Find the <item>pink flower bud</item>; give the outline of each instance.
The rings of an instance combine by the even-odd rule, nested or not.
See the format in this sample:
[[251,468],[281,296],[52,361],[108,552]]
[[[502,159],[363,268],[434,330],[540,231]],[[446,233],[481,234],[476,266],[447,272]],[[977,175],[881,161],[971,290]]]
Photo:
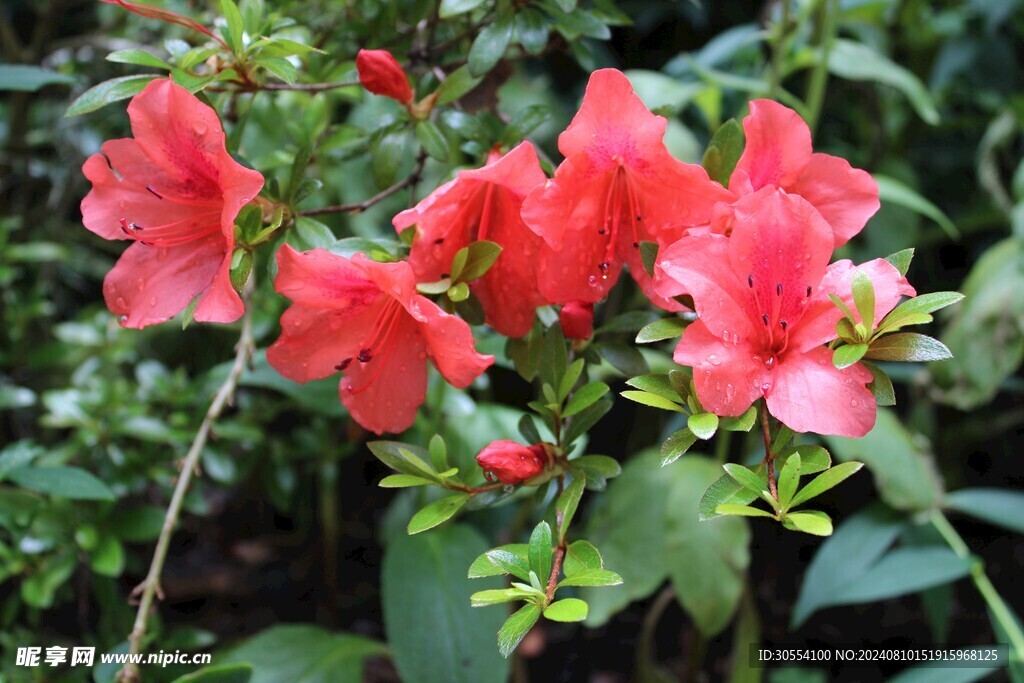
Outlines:
[[477,456],[477,461],[489,480],[493,477],[504,484],[516,484],[536,476],[542,472],[545,466],[546,456],[542,445],[525,446],[510,440],[497,440],[485,447]]
[[594,304],[580,301],[570,301],[561,308],[560,315],[560,322],[565,337],[569,339],[589,339],[593,333]]
[[359,50],[356,60],[356,64],[360,81],[369,92],[391,98],[405,105],[410,104],[415,97],[406,74],[398,62],[388,50]]

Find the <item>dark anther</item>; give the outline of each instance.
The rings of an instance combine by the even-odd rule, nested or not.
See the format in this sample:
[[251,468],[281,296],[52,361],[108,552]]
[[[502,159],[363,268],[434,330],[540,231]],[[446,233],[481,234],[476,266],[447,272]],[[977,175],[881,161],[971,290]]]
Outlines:
[[371,349],[365,348],[360,350],[357,356],[357,360],[362,363],[367,363],[371,361],[373,357]]
[[812,288],[811,286],[807,286],[806,291],[806,296],[809,297],[811,296],[812,292]]
[[752,275],[748,275],[747,281],[750,288],[753,288],[754,283]]
[[635,248],[639,248],[639,242],[635,241],[631,245]]
[[159,199],[163,199],[162,195],[151,185],[146,185],[146,190],[148,191]]
[[767,326],[770,324],[769,318],[767,314],[762,314],[762,320],[764,325]]
[[784,320],[779,322],[783,331],[786,331],[788,325],[787,321]]
[[776,290],[777,296],[782,296],[783,288],[782,284],[778,283],[776,286]]
[[602,228],[598,230],[598,234],[600,235],[604,235],[607,234],[607,230],[603,228]]
[[351,358],[346,358],[340,363],[335,366],[335,369],[339,371],[344,371],[351,363],[353,359]]
[[637,214],[635,218],[636,222],[641,222],[642,220],[642,216]]
[[610,263],[606,262],[602,262],[598,264],[598,268],[603,271],[607,271],[610,267]]
[[437,245],[441,244],[444,242],[444,238],[439,238],[434,240],[434,244]]

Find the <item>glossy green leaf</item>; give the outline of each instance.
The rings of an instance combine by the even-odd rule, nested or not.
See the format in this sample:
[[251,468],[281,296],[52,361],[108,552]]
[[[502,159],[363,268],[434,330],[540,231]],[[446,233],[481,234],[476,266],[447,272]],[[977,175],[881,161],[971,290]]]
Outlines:
[[713,437],[717,431],[719,424],[719,417],[713,413],[694,413],[688,417],[687,427],[694,435],[703,440],[707,440]]
[[436,104],[440,106],[446,105],[456,101],[480,84],[482,77],[475,77],[471,73],[468,65],[464,65],[449,74],[437,90],[438,96]]
[[511,574],[523,580],[528,580],[529,571],[528,544],[520,543],[504,545],[487,551],[476,558],[470,567],[467,577],[474,578]]
[[112,62],[147,66],[169,71],[173,67],[164,60],[142,49],[131,48],[129,49],[123,49],[114,51],[107,55],[106,60]]
[[408,525],[407,530],[410,535],[417,534],[437,526],[454,516],[468,501],[471,496],[467,493],[461,493],[432,502],[424,507],[413,516]]
[[689,428],[685,428],[674,433],[667,438],[660,448],[661,460],[661,464],[663,467],[674,462],[680,457],[685,454],[698,438]]
[[565,598],[551,603],[543,612],[545,618],[555,621],[562,622],[577,622],[585,620],[589,609],[587,603],[582,600],[575,598]]
[[[777,481],[777,487],[780,507],[784,510],[789,508],[797,489],[801,472],[801,458],[798,452],[790,456],[780,470]],[[798,503],[793,502],[793,507]]]
[[[879,174],[873,174],[879,188],[879,198],[883,204],[887,202],[901,206],[932,220],[944,231],[949,238],[957,240],[960,236],[960,232],[950,219],[934,204],[926,199],[913,189],[894,178]],[[911,252],[908,256],[894,255],[899,258],[897,268],[904,266],[902,262],[905,258],[907,267],[913,255],[912,250],[906,250]],[[907,274],[903,269],[902,274]]]
[[834,487],[861,469],[864,463],[856,462],[846,462],[835,466],[821,473],[801,489],[792,500],[792,506],[798,506]]
[[945,499],[945,507],[968,515],[975,518],[1020,534],[1024,534],[1024,493],[1008,489],[988,488],[967,488],[948,493]]
[[672,317],[655,321],[647,325],[640,330],[635,339],[636,343],[642,344],[655,342],[680,337],[685,329],[686,323],[680,318],[676,317]]
[[654,394],[643,391],[626,390],[620,393],[623,397],[646,406],[682,413],[685,412],[678,404],[657,394]]
[[507,658],[515,649],[540,617],[541,613],[541,608],[533,604],[528,604],[521,608],[506,620],[498,633],[498,647],[502,656]]
[[833,364],[837,369],[842,370],[852,366],[861,360],[869,350],[869,346],[866,344],[841,345],[834,351],[832,360]]
[[403,474],[396,474],[387,476],[379,482],[378,486],[385,488],[402,488],[429,485],[433,483],[431,480],[413,475]]
[[69,85],[76,82],[74,77],[44,68],[39,66],[15,64],[0,64],[0,91],[10,91],[35,92],[46,86],[54,84],[62,84]]
[[449,155],[449,149],[448,142],[436,124],[428,120],[424,120],[417,123],[415,128],[415,132],[417,139],[430,157],[441,162],[447,162]]
[[720,506],[745,506],[757,499],[758,495],[742,486],[728,475],[722,475],[706,489],[697,508],[700,521],[707,521],[723,514],[717,511]]
[[771,513],[762,509],[750,507],[746,505],[730,504],[719,504],[714,511],[716,516],[737,516],[774,518],[775,516]]
[[236,664],[249,664],[252,670],[251,683],[277,683],[284,681],[299,683],[316,683],[327,680],[343,683],[358,683],[362,680],[364,659],[383,655],[388,651],[382,643],[360,636],[329,632],[314,625],[278,625],[265,630],[215,658],[219,665]]
[[546,581],[551,572],[552,564],[552,534],[551,529],[547,522],[542,521],[534,528],[529,541],[529,567],[542,581]]
[[598,549],[587,540],[578,540],[568,545],[563,561],[563,573],[568,577],[592,570],[599,570],[603,568],[603,559]]
[[920,117],[928,124],[935,125],[939,123],[939,115],[932,98],[926,87],[913,73],[876,51],[871,47],[862,43],[840,38],[833,42],[828,58],[828,70],[837,77],[858,81],[872,81],[894,87],[905,95]]
[[470,602],[473,607],[481,607],[527,599],[535,595],[532,592],[517,588],[508,588],[506,589],[494,589],[476,592],[470,598]]
[[115,500],[116,496],[106,484],[89,472],[81,468],[65,466],[47,467],[22,466],[8,471],[6,478],[19,486],[35,491],[73,500]]
[[584,490],[585,476],[573,478],[556,501],[556,519],[558,523],[558,538],[563,541],[578,507]]
[[486,74],[501,60],[511,40],[514,26],[512,15],[505,13],[484,27],[473,42],[468,57],[468,65],[471,76],[480,77]]
[[724,186],[728,186],[728,182],[745,146],[745,139],[742,127],[735,119],[729,119],[717,129],[709,143],[701,162],[711,179],[720,183]]
[[441,0],[439,11],[440,18],[447,19],[471,11],[484,3],[484,0]]
[[737,417],[726,417],[720,418],[719,425],[720,429],[730,431],[749,432],[755,423],[758,415],[757,406],[751,406],[741,415]]
[[800,511],[787,514],[783,521],[783,525],[789,529],[819,536],[830,536],[833,532],[833,525],[830,517],[825,512],[809,510],[811,511]]
[[938,361],[952,358],[952,352],[941,342],[931,337],[916,333],[897,333],[882,337],[872,342],[864,357],[873,360],[915,362]]
[[157,75],[134,75],[110,79],[90,88],[72,102],[64,116],[70,117],[88,113],[99,109],[111,103],[130,98],[142,91]]
[[609,391],[608,385],[602,382],[589,382],[578,389],[573,394],[562,413],[562,417],[569,417],[578,413],[591,406]]
[[570,586],[610,586],[619,585],[623,582],[621,577],[614,572],[603,569],[587,569],[575,573],[570,576],[569,575],[558,584],[558,588]]

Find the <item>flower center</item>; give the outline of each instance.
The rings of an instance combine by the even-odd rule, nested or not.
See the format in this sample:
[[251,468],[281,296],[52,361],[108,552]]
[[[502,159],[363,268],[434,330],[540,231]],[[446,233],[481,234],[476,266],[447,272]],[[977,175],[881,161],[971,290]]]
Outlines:
[[[597,266],[601,279],[607,279],[616,250],[621,230],[630,230],[633,248],[639,248],[639,238],[638,227],[642,220],[639,199],[632,185],[627,171],[619,159],[619,164],[608,185],[603,212],[604,221],[597,234],[607,237],[604,259]],[[592,283],[597,282],[594,277]]]
[[119,222],[122,230],[128,237],[147,246],[168,247],[178,246],[207,236],[220,230],[220,217],[222,202],[218,199],[201,199],[176,196],[158,190],[152,185],[147,185],[146,190],[159,199],[172,203],[201,209],[183,218],[163,224],[143,226],[122,217]]
[[365,391],[378,377],[387,363],[388,359],[396,345],[396,336],[397,324],[404,310],[399,301],[392,298],[383,308],[356,356],[345,359],[334,367],[340,371],[345,371],[355,359],[364,367],[374,365],[368,379],[359,387],[347,386],[348,392],[355,395]]
[[795,301],[787,298],[791,293],[786,291],[782,283],[777,283],[772,287],[764,287],[765,283],[756,282],[752,274],[747,276],[747,283],[752,293],[756,309],[759,312],[763,330],[763,339],[766,356],[764,363],[769,369],[773,368],[788,347],[790,330],[789,318],[798,319],[806,307],[812,292],[811,286],[807,286],[803,291],[797,292]]

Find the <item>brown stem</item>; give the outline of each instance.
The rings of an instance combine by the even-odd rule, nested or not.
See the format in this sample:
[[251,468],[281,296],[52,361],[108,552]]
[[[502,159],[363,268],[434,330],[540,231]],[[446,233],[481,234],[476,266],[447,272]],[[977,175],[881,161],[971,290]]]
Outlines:
[[361,202],[349,204],[334,205],[296,212],[301,216],[313,216],[326,214],[347,212],[357,214],[362,212],[401,190],[414,184],[420,179],[426,159],[426,153],[421,151],[412,172],[404,179],[383,190],[379,193]]
[[549,603],[553,600],[566,549],[564,541],[556,547],[554,560],[551,573],[547,582],[546,595],[547,602]]
[[[183,463],[163,524],[146,578],[133,592],[141,592],[139,606],[132,631],[128,638],[131,654],[137,654],[141,652],[147,625],[147,620],[155,599],[160,591],[160,578],[166,558],[170,540],[176,525],[192,476],[195,471],[214,422],[218,419],[224,409],[231,401],[242,373],[252,353],[254,340],[251,308],[248,304],[254,287],[254,280],[250,278],[241,295],[246,308],[242,321],[242,327],[233,364],[226,378],[218,390],[208,409]],[[118,672],[117,683],[135,683],[141,680],[137,665],[127,664]]]
[[295,83],[291,84],[283,83],[274,83],[254,84],[242,89],[249,90],[293,91],[316,92],[320,92],[361,85],[358,81],[343,81],[345,82],[322,83]]
[[778,496],[774,465],[774,455],[771,451],[771,430],[766,402],[762,400],[761,411],[761,417],[762,429],[765,446],[765,461],[769,490],[772,496],[778,501]]

